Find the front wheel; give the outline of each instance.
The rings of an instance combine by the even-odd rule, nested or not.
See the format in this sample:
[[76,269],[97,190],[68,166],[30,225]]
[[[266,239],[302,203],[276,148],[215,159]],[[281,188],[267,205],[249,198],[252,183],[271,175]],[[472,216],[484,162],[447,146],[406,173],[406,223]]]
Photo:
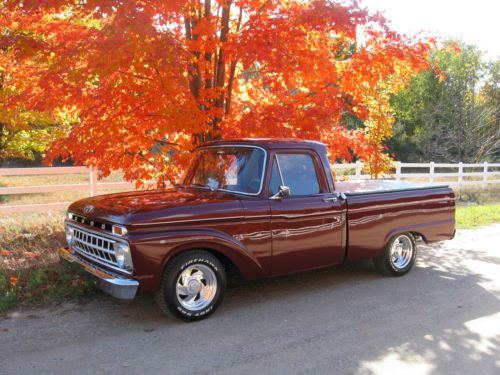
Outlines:
[[215,256],[208,252],[200,250],[193,250],[178,256],[169,263],[166,268],[163,276],[160,289],[156,296],[156,301],[163,312],[171,317],[187,321],[194,321],[203,319],[207,317],[215,311],[222,301],[226,285],[226,277],[224,269],[220,262]]
[[416,259],[416,241],[412,234],[408,233],[404,233],[393,236],[387,245],[382,256],[373,259],[375,266],[379,272],[386,276],[401,276],[410,271],[414,264]]

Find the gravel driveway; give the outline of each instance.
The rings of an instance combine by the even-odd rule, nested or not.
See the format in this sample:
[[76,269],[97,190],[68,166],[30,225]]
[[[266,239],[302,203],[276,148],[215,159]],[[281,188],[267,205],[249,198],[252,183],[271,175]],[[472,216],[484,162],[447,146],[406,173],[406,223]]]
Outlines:
[[212,374],[389,374],[500,374],[500,224],[474,230],[460,230],[454,240],[429,246],[419,244],[418,266],[407,276],[400,278],[385,278],[378,275],[369,262],[361,263],[250,283],[243,283],[230,287],[223,305],[209,320],[189,324],[172,321],[163,317],[150,298],[141,298],[132,302],[118,302],[106,296],[85,305],[66,305],[11,314],[9,318],[0,321],[0,374]]

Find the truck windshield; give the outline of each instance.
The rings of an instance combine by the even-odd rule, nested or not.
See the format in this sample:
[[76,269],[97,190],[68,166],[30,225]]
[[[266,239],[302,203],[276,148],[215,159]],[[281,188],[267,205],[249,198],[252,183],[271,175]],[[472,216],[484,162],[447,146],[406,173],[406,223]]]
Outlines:
[[212,190],[223,190],[248,194],[257,194],[261,191],[265,157],[265,151],[259,148],[254,147],[230,146],[223,146],[219,147],[209,147],[200,149],[195,152],[195,157],[184,182],[185,185],[208,188]]

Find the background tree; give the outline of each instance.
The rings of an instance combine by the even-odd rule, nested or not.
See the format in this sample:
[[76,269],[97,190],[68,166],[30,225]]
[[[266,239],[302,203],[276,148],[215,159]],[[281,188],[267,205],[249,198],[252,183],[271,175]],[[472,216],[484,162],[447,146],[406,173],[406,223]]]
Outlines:
[[[429,43],[397,34],[390,30],[380,15],[370,13],[357,4],[324,0],[302,1],[235,0],[125,1],[118,0],[56,1],[5,1],[0,5],[1,63],[5,70],[5,85],[16,90],[4,100],[4,108],[16,108],[21,105],[28,110],[51,113],[54,121],[61,122],[60,115],[73,119],[62,128],[67,134],[48,151],[48,160],[61,156],[98,168],[103,176],[113,169],[123,169],[127,179],[144,180],[160,175],[175,177],[188,159],[184,151],[201,142],[221,137],[260,136],[297,137],[322,140],[327,143],[333,158],[350,159],[353,154],[370,162],[373,175],[383,171],[389,160],[384,154],[383,142],[391,134],[392,114],[388,107],[388,98],[410,79],[411,75],[427,66]],[[367,125],[351,130],[340,121],[348,114]],[[175,145],[180,151],[168,153]]]
[[487,64],[482,61],[480,51],[474,46],[461,44],[459,49],[455,48],[455,42],[449,42],[446,48],[434,51],[431,56],[432,64],[438,67],[440,75],[431,70],[424,72],[413,78],[408,88],[392,98],[392,105],[396,112],[395,136],[388,142],[399,160],[405,161],[470,162],[480,162],[490,160],[497,160],[500,156],[500,141],[499,62]]
[[480,140],[480,146],[476,156],[476,160],[489,160],[496,161],[500,160],[500,59],[487,64],[484,84],[479,91],[478,100],[478,105],[480,106],[482,115],[479,124],[484,125],[478,127],[478,131]]

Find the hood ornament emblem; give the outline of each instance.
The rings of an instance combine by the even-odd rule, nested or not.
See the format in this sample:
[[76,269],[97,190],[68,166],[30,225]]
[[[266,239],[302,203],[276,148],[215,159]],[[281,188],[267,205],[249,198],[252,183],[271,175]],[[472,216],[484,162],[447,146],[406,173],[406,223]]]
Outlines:
[[93,212],[93,211],[95,207],[92,205],[89,205],[85,206],[83,210],[84,214],[88,214],[92,212]]

